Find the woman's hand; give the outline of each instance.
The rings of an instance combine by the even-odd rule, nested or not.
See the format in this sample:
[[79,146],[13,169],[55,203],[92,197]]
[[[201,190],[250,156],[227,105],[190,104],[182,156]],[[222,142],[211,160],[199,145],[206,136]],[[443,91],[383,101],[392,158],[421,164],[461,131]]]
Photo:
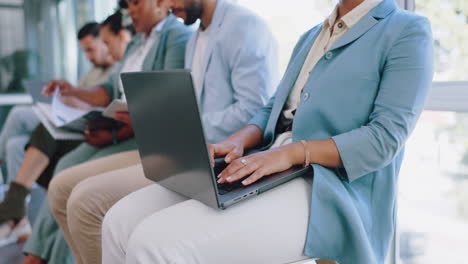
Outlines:
[[127,140],[128,139],[134,137],[134,131],[132,123],[129,112],[117,112],[115,118],[120,121],[126,124],[120,128],[117,132],[119,141]]
[[86,129],[84,133],[88,144],[101,148],[109,145],[113,144],[116,139],[118,143],[127,140],[134,137],[134,132],[133,128],[130,124],[126,124],[116,130],[115,135],[115,139],[111,129],[102,128],[104,129]]
[[127,124],[128,125],[132,126],[132,124],[129,112],[116,112],[115,117],[115,119]]
[[113,138],[112,131],[107,129],[103,129],[91,130],[87,129],[84,134],[86,138],[87,143],[93,146],[101,148],[104,147],[113,143]]
[[260,144],[263,134],[260,128],[255,125],[247,125],[223,141],[219,143],[213,144],[209,144],[208,147],[211,162],[214,167],[215,159],[216,158],[225,156],[225,162],[230,163],[234,160],[244,155],[244,150],[252,148]]
[[243,156],[244,152],[244,148],[242,143],[238,141],[230,140],[226,140],[224,141],[219,143],[213,144],[209,144],[208,147],[210,157],[210,161],[214,167],[215,162],[215,158],[221,157],[225,157],[225,162],[227,163],[231,163],[231,161],[235,160]]
[[266,176],[276,173],[285,171],[295,165],[304,163],[305,151],[300,141],[295,143],[289,144],[284,146],[257,153],[244,157],[238,158],[232,162],[229,166],[218,175],[218,183],[235,182],[249,175],[249,177],[242,181],[242,185],[246,186],[251,184]]
[[127,124],[121,127],[117,130],[117,134],[118,142],[124,141],[134,137],[134,132],[133,127],[131,123],[125,123]]

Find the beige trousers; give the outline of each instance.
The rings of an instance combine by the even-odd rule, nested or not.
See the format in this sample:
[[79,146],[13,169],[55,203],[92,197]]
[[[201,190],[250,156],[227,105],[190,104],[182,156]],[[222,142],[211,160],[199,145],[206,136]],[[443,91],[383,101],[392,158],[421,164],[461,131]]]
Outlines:
[[108,209],[119,200],[128,194],[153,183],[145,178],[142,170],[124,174],[111,171],[128,167],[140,163],[138,151],[129,151],[87,162],[65,170],[54,177],[50,184],[48,194],[50,207],[71,249],[77,264],[94,264],[101,263],[101,223]]
[[[312,179],[297,178],[270,191],[224,210],[213,209],[200,202],[186,198],[155,183],[131,194],[117,202],[108,212],[103,223],[102,236],[103,264],[145,264],[149,263],[170,264],[283,264],[307,259],[303,254],[309,216]],[[125,172],[135,174],[142,169],[137,165],[119,171],[119,175]]]

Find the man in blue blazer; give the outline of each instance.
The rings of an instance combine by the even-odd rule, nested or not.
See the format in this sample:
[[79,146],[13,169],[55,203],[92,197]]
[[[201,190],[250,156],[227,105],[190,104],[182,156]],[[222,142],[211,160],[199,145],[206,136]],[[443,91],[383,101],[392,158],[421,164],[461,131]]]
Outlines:
[[[197,96],[202,114],[202,119],[208,142],[217,142],[225,138],[245,125],[256,112],[267,103],[268,99],[272,96],[278,82],[279,75],[278,70],[277,46],[274,38],[266,23],[257,16],[243,8],[224,0],[207,0],[205,1],[191,1],[206,11],[201,18],[200,28],[188,42],[186,52],[186,68],[192,69]],[[190,10],[181,10],[176,8],[172,11],[177,15],[185,18],[186,24],[195,23],[194,18],[199,17]],[[212,17],[208,20],[203,18],[210,12]]]
[[[397,178],[403,156],[404,145],[421,113],[431,85],[433,71],[431,30],[428,20],[398,9],[394,0],[341,0],[331,15],[321,24],[308,31],[298,42],[286,72],[274,97],[246,126],[222,142],[209,146],[214,157],[226,156],[229,165],[220,176],[220,183],[241,180],[245,186],[273,173],[283,171],[295,165],[313,166],[313,174],[296,179],[260,196],[222,211],[215,210],[195,200],[189,200],[154,184],[128,196],[114,206],[107,218],[103,240],[110,243],[120,230],[105,230],[112,225],[134,230],[124,243],[109,244],[108,252],[124,249],[127,263],[154,263],[255,264],[288,263],[310,257],[337,261],[342,264],[383,264],[394,229]],[[151,206],[152,214],[145,213],[142,220],[125,223],[124,215],[140,212],[138,205],[146,201],[156,201]],[[244,150],[262,146],[264,151],[243,157]]]

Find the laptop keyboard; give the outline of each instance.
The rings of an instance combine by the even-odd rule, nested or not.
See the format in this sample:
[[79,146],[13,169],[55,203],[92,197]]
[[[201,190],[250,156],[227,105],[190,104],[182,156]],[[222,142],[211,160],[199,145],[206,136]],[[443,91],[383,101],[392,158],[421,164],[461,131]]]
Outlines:
[[223,195],[230,192],[244,187],[241,182],[242,181],[235,181],[237,182],[229,183],[217,184],[218,192],[218,194]]
[[[244,187],[241,182],[242,182],[242,179],[235,182],[229,183],[225,183],[221,184],[217,183],[218,193],[219,195],[223,195],[237,189],[243,188]],[[224,160],[219,160],[215,165],[214,170],[214,174],[217,175],[223,171],[227,166],[228,164],[225,163]]]

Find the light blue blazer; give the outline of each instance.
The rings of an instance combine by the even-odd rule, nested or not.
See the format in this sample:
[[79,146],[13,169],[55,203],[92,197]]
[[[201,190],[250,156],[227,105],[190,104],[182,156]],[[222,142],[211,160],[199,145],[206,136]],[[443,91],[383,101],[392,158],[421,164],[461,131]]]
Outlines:
[[[422,110],[430,88],[433,74],[433,52],[430,22],[425,18],[397,9],[394,0],[384,0],[352,28],[322,57],[313,70],[303,91],[302,99],[295,116],[292,132],[294,141],[305,140],[316,140],[334,138],[345,168],[340,170],[312,164],[314,175],[309,224],[304,253],[308,256],[337,261],[341,264],[383,264],[394,230],[397,179],[403,157],[404,144],[413,129]],[[281,111],[312,45],[322,29],[322,25],[318,25],[305,34],[296,46],[287,70],[274,97],[250,122],[260,127],[264,132],[264,145],[269,146],[275,138],[275,128]]]
[[[250,11],[226,0],[218,0],[213,19],[209,30],[208,42],[202,67],[204,73],[197,87],[202,87],[197,92],[205,132],[208,142],[213,143],[221,141],[247,124],[256,112],[265,105],[277,86],[279,80],[277,43],[266,23]],[[187,69],[192,68],[193,58],[196,47],[197,31],[192,37],[187,44],[185,63]]]

